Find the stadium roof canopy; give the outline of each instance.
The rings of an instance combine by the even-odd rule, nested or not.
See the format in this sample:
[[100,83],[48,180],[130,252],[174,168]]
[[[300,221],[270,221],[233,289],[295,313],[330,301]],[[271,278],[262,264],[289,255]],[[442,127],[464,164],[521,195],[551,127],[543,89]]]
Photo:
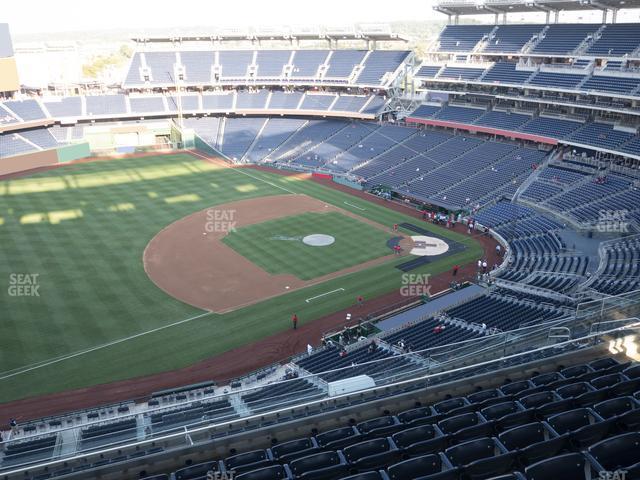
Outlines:
[[305,41],[326,41],[330,42],[347,41],[383,42],[391,41],[408,42],[407,38],[392,32],[388,25],[361,25],[357,27],[325,28],[327,29],[314,28],[292,29],[285,27],[255,31],[240,29],[230,29],[223,31],[198,35],[161,37],[139,37],[131,39],[138,43],[159,43],[168,42],[172,43],[209,41],[214,42],[236,42],[247,41],[255,43],[274,41],[288,41],[292,42]]
[[613,10],[635,8],[640,8],[640,0],[441,0],[434,6],[434,10],[449,15],[505,14],[514,12],[545,12],[591,10]]

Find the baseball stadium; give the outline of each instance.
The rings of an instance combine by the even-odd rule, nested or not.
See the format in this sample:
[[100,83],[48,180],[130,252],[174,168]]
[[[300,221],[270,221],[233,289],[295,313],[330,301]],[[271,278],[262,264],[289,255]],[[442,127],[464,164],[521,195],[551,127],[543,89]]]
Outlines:
[[8,23],[0,28],[0,480],[88,479],[121,480],[437,480],[640,479],[640,29],[638,0],[438,0],[432,11],[444,24],[425,45],[385,24],[235,30],[134,37],[121,72],[110,82],[31,82],[41,57],[17,43]]

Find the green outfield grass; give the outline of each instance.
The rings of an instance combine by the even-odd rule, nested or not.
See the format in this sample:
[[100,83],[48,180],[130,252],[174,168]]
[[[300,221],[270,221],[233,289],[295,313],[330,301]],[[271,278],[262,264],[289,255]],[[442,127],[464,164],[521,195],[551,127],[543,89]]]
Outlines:
[[[209,206],[250,198],[287,193],[304,193],[386,226],[415,219],[310,181],[253,170],[221,169],[185,154],[79,164],[0,183],[0,402],[179,368],[289,328],[290,313],[295,310],[302,324],[353,304],[358,294],[370,299],[400,287],[400,272],[393,266],[404,260],[394,259],[377,266],[287,294],[223,315],[209,314],[171,298],[155,286],[145,274],[142,262],[143,249],[159,230],[178,219]],[[439,233],[469,246],[465,251],[430,264],[412,273],[437,273],[450,269],[453,264],[475,260],[482,254],[479,245],[468,237],[440,229]],[[10,296],[10,286],[18,274],[37,274],[37,296]],[[310,302],[304,300],[338,288],[345,290]]]
[[[312,212],[268,221],[239,228],[224,238],[223,242],[264,270],[272,274],[292,274],[301,279],[308,280],[369,261],[393,253],[385,244],[392,236],[380,229],[337,212],[321,213]],[[332,245],[321,247],[312,247],[301,242],[303,237],[315,233],[320,233],[333,236],[336,240]]]

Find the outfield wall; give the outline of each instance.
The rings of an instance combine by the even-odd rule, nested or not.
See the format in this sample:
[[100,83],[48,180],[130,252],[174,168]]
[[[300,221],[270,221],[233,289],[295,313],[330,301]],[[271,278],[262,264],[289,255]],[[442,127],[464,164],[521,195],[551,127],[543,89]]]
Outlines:
[[361,184],[347,179],[339,176],[333,176],[333,181],[339,184],[358,190],[363,190],[364,188]]
[[81,143],[58,148],[35,152],[4,158],[0,160],[0,175],[6,175],[31,170],[38,168],[54,166],[62,163],[66,163],[87,157],[91,154],[88,143]]

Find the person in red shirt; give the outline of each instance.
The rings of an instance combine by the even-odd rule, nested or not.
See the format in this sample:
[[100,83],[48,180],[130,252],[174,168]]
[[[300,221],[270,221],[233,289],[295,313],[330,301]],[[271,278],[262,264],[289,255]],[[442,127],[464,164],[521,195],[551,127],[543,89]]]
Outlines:
[[458,265],[454,265],[453,270],[452,272],[454,277],[457,276],[458,270],[459,270],[459,266]]
[[357,298],[357,302],[359,306],[362,306],[364,300],[362,296],[358,296]]
[[295,330],[297,329],[298,319],[298,318],[296,314],[293,314],[292,319],[293,329]]

